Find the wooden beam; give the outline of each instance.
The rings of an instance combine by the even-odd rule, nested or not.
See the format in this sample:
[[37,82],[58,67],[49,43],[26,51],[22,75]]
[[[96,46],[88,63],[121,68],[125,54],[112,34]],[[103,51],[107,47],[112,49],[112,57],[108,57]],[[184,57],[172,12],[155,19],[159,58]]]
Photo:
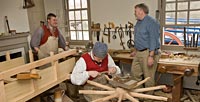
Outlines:
[[34,63],[29,63],[18,67],[12,68],[12,69],[1,72],[0,73],[0,80],[5,78],[9,76],[15,75],[22,72],[27,71],[28,71],[35,68],[46,64],[47,63],[49,63],[54,60],[57,60],[66,56],[67,56],[71,55],[76,54],[76,50],[74,49],[70,49],[69,51],[65,51],[56,55],[52,56],[53,57],[49,57],[33,62]]
[[0,96],[0,102],[6,102],[6,97],[4,85],[4,81],[2,80],[0,80],[0,91],[1,89]]
[[115,91],[102,91],[88,90],[79,90],[79,93],[82,94],[100,94],[107,95],[115,93]]
[[141,98],[145,98],[158,100],[165,101],[169,100],[167,99],[169,98],[158,96],[148,95],[140,93],[132,92],[130,92],[131,96]]
[[88,80],[87,83],[101,88],[109,90],[116,90],[114,88],[104,85],[98,83],[93,81]]

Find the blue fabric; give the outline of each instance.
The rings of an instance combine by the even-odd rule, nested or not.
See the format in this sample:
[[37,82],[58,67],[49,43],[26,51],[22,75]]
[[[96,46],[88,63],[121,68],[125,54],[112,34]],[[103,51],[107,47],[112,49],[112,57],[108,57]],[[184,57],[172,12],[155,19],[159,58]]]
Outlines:
[[142,50],[147,48],[148,49],[151,51],[155,50],[159,48],[160,48],[160,27],[159,22],[158,22],[154,19],[151,17],[147,15],[148,16],[145,16],[143,20],[138,20],[135,26],[134,35],[135,48],[138,50]]

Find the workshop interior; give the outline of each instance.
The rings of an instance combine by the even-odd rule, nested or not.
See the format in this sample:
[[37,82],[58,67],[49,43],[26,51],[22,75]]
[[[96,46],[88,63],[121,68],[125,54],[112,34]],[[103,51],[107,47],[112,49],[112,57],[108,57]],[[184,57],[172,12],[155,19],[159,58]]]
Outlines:
[[0,102],[200,102],[200,5],[200,0],[1,0],[0,3],[0,61]]

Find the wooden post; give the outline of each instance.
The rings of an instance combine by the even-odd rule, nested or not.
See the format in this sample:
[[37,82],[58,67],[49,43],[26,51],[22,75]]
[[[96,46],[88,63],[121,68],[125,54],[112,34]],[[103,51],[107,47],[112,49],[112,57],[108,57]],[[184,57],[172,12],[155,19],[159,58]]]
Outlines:
[[180,99],[182,95],[183,90],[182,89],[182,77],[179,77],[183,75],[181,75],[173,74],[173,77],[174,81],[173,79],[174,85],[172,89],[172,98],[173,102],[180,102]]
[[4,85],[4,81],[2,80],[0,80],[0,102],[6,102],[6,98]]
[[[57,81],[58,75],[58,69],[57,71],[58,65],[58,59],[56,62],[55,60],[51,62],[51,64],[53,67],[55,73],[55,77]],[[50,52],[50,56],[53,56],[54,54],[54,52]]]
[[9,51],[7,51],[6,54],[6,61],[7,61],[11,60]]

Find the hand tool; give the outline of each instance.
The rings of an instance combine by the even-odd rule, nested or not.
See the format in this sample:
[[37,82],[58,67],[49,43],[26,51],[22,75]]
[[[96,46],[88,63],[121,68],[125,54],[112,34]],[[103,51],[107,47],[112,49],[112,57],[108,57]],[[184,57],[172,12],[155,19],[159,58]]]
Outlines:
[[97,41],[99,41],[100,33],[100,23],[97,23],[96,25],[98,30],[96,31],[97,37]]
[[128,37],[128,30],[127,32],[128,27],[126,23],[125,26],[125,33]]
[[196,34],[194,32],[192,38],[193,38],[192,40],[193,42],[192,41],[192,46],[195,47],[195,36]]
[[127,41],[127,45],[129,48],[134,47],[134,41],[132,39],[131,29],[133,26],[133,24],[129,22],[128,21],[129,26],[127,27],[129,28],[128,32],[129,36],[129,40]]
[[198,40],[199,36],[200,35],[196,34],[197,35],[196,40],[196,48],[198,45]]
[[119,27],[118,32],[120,40],[120,44],[123,48],[124,49],[125,49],[124,42],[122,40],[122,34],[123,32],[122,27]]
[[[103,34],[107,36],[108,36],[108,43],[110,43],[110,29],[113,28],[114,28],[114,23],[112,22],[108,22],[108,25],[109,27],[106,26],[106,24],[104,24],[104,29]],[[107,35],[106,33],[106,29],[108,33]]]
[[6,23],[8,28],[8,32],[11,33],[11,31],[9,25],[8,18],[9,17],[5,16]]
[[184,33],[183,31],[184,37],[184,47],[186,47],[186,28],[184,26]]

